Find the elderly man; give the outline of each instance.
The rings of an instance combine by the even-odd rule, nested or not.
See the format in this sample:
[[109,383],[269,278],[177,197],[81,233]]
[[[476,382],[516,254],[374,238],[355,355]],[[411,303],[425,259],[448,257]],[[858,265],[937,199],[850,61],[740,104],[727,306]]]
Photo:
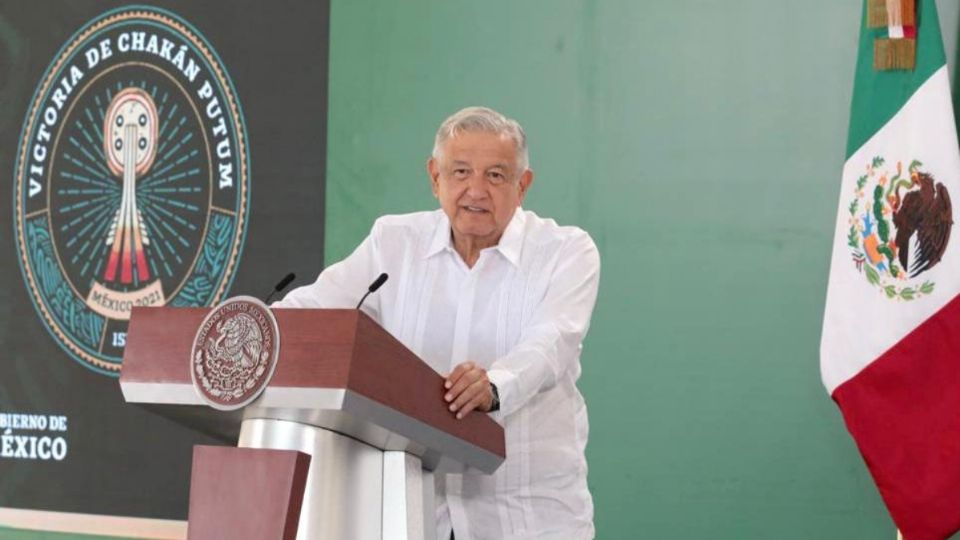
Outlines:
[[468,474],[438,477],[438,539],[458,539],[578,539],[594,537],[592,499],[587,486],[587,466],[584,453],[588,432],[587,408],[575,384],[580,374],[579,354],[596,299],[599,276],[599,254],[589,235],[579,228],[562,226],[519,207],[533,182],[524,132],[518,123],[488,108],[470,107],[455,113],[441,124],[427,168],[434,196],[439,200],[440,210],[379,218],[369,235],[349,257],[323,271],[315,283],[292,291],[277,307],[354,307],[359,293],[381,272],[387,272],[391,279],[362,309],[445,377],[445,397],[450,412],[460,419],[477,410],[491,415],[506,431],[506,460],[494,475]]

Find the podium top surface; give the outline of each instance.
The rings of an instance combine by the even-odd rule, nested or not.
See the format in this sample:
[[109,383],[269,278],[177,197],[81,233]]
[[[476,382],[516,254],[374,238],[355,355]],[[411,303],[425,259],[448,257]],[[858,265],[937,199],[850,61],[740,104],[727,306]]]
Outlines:
[[[274,309],[280,333],[280,355],[272,380],[262,394],[242,411],[243,418],[263,418],[294,421],[338,431],[385,450],[404,450],[420,456],[429,469],[457,470],[456,463],[492,473],[505,457],[504,429],[484,413],[475,413],[459,421],[445,407],[443,378],[362,311],[345,309],[279,309]],[[160,411],[194,427],[216,425],[228,437],[239,431],[239,415],[209,408],[193,387],[191,375],[191,353],[194,337],[209,308],[134,308],[129,326],[120,383],[126,401],[154,406],[173,406]]]

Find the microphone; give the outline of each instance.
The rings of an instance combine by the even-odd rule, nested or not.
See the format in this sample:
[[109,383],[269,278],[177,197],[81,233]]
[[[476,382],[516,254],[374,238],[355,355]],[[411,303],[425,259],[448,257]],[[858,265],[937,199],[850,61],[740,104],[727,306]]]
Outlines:
[[287,275],[275,285],[274,289],[267,297],[264,302],[264,303],[269,305],[270,301],[274,295],[280,292],[288,286],[295,278],[295,274],[291,272]]
[[388,273],[381,273],[376,279],[369,287],[367,292],[361,299],[357,304],[356,309],[360,309],[361,306],[367,297],[372,293],[376,291],[387,281],[388,277]]

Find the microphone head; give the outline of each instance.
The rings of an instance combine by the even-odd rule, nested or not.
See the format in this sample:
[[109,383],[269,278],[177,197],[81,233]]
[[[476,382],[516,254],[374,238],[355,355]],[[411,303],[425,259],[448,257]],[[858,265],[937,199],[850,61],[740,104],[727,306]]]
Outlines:
[[291,272],[284,277],[275,287],[275,291],[279,292],[292,282],[295,278],[295,274]]
[[388,277],[388,273],[381,273],[377,278],[370,286],[368,290],[371,294],[377,290],[387,281]]

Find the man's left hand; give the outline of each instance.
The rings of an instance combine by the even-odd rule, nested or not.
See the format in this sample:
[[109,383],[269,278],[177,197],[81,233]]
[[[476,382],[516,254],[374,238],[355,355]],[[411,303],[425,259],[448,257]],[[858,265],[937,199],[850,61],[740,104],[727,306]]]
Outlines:
[[456,413],[456,418],[461,419],[475,409],[486,412],[490,410],[493,400],[493,396],[486,370],[468,361],[456,366],[447,378],[445,384],[446,393],[444,397],[445,401],[450,403],[449,410]]

